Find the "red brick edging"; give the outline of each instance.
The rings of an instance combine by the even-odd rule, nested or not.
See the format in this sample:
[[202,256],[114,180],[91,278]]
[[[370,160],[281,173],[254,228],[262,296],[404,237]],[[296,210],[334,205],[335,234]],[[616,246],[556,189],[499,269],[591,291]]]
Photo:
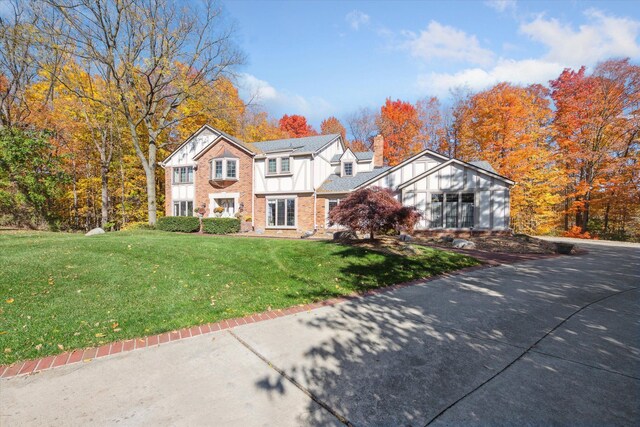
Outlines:
[[[95,359],[144,348],[158,346],[165,343],[229,329],[239,326],[269,320],[323,307],[331,306],[348,301],[388,292],[406,287],[425,283],[443,278],[456,276],[460,274],[492,267],[500,264],[494,263],[486,263],[481,265],[465,268],[451,272],[388,286],[308,304],[295,306],[285,309],[272,310],[239,318],[227,319],[214,323],[210,323],[145,337],[109,343],[99,347],[72,350],[64,353],[33,360],[21,361],[11,365],[0,365],[0,378],[7,378],[39,372],[62,366],[83,362],[89,362]],[[541,255],[533,259],[548,258],[548,256]]]

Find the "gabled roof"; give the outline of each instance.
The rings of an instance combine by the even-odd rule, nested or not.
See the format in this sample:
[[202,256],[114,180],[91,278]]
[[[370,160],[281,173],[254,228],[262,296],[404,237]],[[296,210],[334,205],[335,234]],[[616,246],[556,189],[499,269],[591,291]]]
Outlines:
[[[374,152],[372,151],[369,151],[365,152],[353,152],[354,156],[355,156],[357,161],[363,161],[372,160],[374,156]],[[339,162],[343,154],[336,154],[331,158],[330,163],[335,163]]]
[[492,167],[488,162],[482,161],[475,162],[475,163],[486,164],[491,170],[480,167],[472,163],[468,163],[455,159],[451,159],[443,163],[437,165],[399,185],[397,189],[402,189],[426,177],[451,164],[458,164],[464,166],[469,167],[487,175],[502,180],[511,186],[515,182],[494,172]]
[[[245,143],[239,139],[232,136],[224,132],[214,128],[207,124],[205,124],[193,133],[178,147],[166,158],[159,165],[164,166],[177,152],[191,141],[195,137],[201,133],[205,129],[215,134],[217,134],[223,137],[237,146],[250,154],[255,154],[252,148]],[[194,158],[198,156],[199,154],[204,152],[214,143],[218,141],[221,137],[217,137],[203,148]]]
[[375,168],[371,171],[359,172],[355,175],[351,176],[342,176],[335,174],[330,175],[320,186],[317,191],[319,193],[346,193],[358,187],[363,183],[383,174],[385,172],[391,168],[387,166],[385,167]]
[[470,164],[475,166],[493,173],[497,173],[493,167],[486,161],[480,160],[478,161],[473,161],[467,162]]
[[259,153],[263,153],[267,154],[273,152],[291,151],[295,154],[308,153],[316,153],[330,143],[341,137],[341,134],[329,134],[327,135],[321,135],[299,138],[280,139],[276,140],[256,142],[250,143],[251,147],[255,147],[255,151]]

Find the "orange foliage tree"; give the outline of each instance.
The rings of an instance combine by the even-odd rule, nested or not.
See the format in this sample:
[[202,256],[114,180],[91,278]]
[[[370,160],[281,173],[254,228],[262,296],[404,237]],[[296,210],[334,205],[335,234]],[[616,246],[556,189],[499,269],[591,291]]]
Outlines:
[[285,114],[279,121],[279,126],[282,131],[286,132],[289,137],[294,138],[310,136],[317,135],[317,133],[312,126],[307,123],[306,117],[299,115],[292,115],[290,116]]
[[[638,183],[638,154],[640,67],[625,60],[610,60],[599,64],[591,75],[587,75],[585,66],[577,71],[567,69],[555,80],[551,82],[552,96],[557,110],[553,124],[556,139],[570,183],[566,190],[564,227],[567,231],[573,223],[584,232],[592,231],[608,233],[611,225],[611,215],[622,206],[622,216],[637,216],[639,196]],[[598,212],[595,222],[591,214]],[[626,222],[622,217],[622,231]]]
[[336,117],[332,116],[321,122],[320,129],[322,134],[340,134],[344,142],[346,143],[346,129]]
[[546,89],[539,85],[521,87],[506,83],[501,83],[470,98],[467,109],[458,124],[460,129],[460,146],[457,154],[464,160],[486,160],[502,175],[514,180],[516,184],[511,193],[511,208],[512,226],[516,231],[530,233],[542,233],[549,232],[555,224],[556,215],[554,209],[559,201],[557,194],[562,186],[562,174],[556,165],[554,152],[550,144],[548,125],[552,117],[552,113]]
[[381,108],[380,116],[377,119],[377,124],[384,139],[384,157],[387,164],[392,166],[397,164],[408,157],[419,152],[422,148],[419,137],[422,122],[418,116],[418,111],[412,104],[401,100],[392,101],[388,98],[385,103]]

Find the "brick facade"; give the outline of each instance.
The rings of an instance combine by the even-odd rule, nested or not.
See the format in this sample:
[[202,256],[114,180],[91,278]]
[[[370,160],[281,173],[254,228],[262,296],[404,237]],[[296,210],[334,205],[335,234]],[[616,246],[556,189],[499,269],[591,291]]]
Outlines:
[[173,168],[166,167],[165,172],[165,201],[164,205],[165,211],[165,216],[170,216],[173,214],[172,209],[172,184]]
[[[210,216],[211,208],[211,199],[210,194],[224,196],[222,193],[239,193],[238,204],[235,208],[236,213],[242,206],[242,219],[251,216],[253,202],[252,197],[253,177],[252,173],[253,169],[253,158],[246,152],[238,148],[234,144],[221,140],[209,149],[197,159],[197,168],[194,172],[195,190],[195,199],[194,210],[197,210],[200,206],[205,205],[206,212],[205,216]],[[237,174],[238,180],[220,181],[211,181],[212,173],[212,159],[224,157],[230,155],[238,159],[238,163]]]
[[[314,196],[311,194],[296,194],[296,228],[294,229],[283,227],[282,230],[287,231],[293,231],[298,234],[314,230]],[[267,228],[266,223],[266,199],[270,198],[287,197],[275,195],[271,196],[256,195],[255,200],[255,212],[254,225],[255,229],[261,229],[271,233],[271,230],[279,230],[279,227]]]

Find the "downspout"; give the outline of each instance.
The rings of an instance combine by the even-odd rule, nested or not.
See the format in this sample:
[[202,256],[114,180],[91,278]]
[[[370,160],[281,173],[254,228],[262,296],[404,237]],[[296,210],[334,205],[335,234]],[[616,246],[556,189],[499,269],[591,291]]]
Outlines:
[[314,233],[318,230],[317,223],[317,192],[315,186],[315,154],[312,154],[311,169],[312,167],[312,184],[314,201],[313,206],[314,231]]
[[[255,153],[252,157],[251,186],[252,207],[251,214],[251,219],[252,229],[255,230],[255,201],[256,203],[255,194],[255,183],[254,179],[255,175]],[[266,210],[265,213],[266,215]]]

